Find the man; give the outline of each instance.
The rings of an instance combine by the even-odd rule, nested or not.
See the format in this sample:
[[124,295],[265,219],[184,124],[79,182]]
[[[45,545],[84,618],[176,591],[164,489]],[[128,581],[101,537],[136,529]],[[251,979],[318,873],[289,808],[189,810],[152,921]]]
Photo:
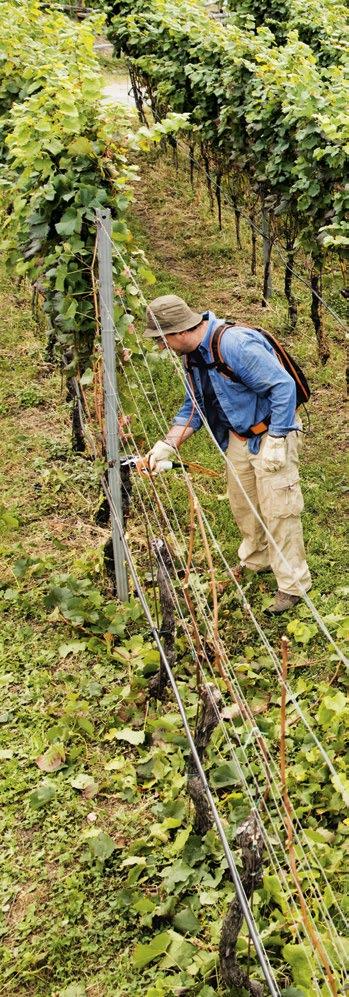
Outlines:
[[[267,612],[274,615],[291,609],[300,599],[299,586],[308,591],[311,586],[311,577],[306,561],[300,515],[304,505],[299,481],[298,454],[301,426],[296,414],[296,390],[294,380],[281,365],[270,343],[257,330],[238,325],[225,329],[220,340],[221,359],[237,377],[236,383],[214,367],[211,344],[213,332],[222,322],[210,311],[201,314],[193,310],[176,294],[157,297],[147,309],[147,327],[144,332],[145,338],[154,338],[160,350],[168,348],[184,358],[187,386],[184,402],[164,440],[157,441],[148,455],[150,469],[156,474],[165,468],[163,463],[174,458],[177,449],[202,425],[202,419],[193,401],[193,393],[200,409],[204,414],[219,445],[228,457],[228,495],[233,514],[243,538],[238,553],[241,563],[233,570],[240,579],[246,569],[258,572],[273,570],[279,590]],[[273,537],[278,549],[268,539],[239,485],[236,476]],[[267,431],[258,431],[259,423],[267,421]]]

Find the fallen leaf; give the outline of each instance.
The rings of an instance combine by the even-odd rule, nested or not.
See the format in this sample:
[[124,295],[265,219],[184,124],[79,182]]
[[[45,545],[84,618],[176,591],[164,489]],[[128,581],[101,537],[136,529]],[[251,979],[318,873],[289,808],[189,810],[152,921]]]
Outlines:
[[131,728],[126,728],[119,730],[115,733],[115,739],[120,740],[124,740],[133,745],[138,745],[143,743],[145,738],[145,734],[144,730],[135,730]]
[[98,790],[98,786],[93,777],[88,775],[89,774],[81,773],[74,777],[69,780],[71,786],[76,789],[80,791],[83,797],[87,799],[91,798],[97,794]]
[[109,858],[114,851],[116,846],[112,838],[105,832],[96,828],[94,828],[87,832],[86,831],[87,843],[94,858],[98,859],[102,862]]
[[41,784],[39,784],[35,790],[33,790],[29,797],[29,803],[32,809],[39,809],[49,803],[54,797],[56,793],[56,786],[48,780],[44,780]]
[[65,761],[65,751],[64,746],[55,744],[50,747],[45,753],[36,759],[36,764],[40,770],[51,773],[61,768]]
[[86,642],[77,640],[66,644],[61,644],[59,647],[59,655],[61,659],[65,659],[70,655],[75,655],[85,650],[86,646]]

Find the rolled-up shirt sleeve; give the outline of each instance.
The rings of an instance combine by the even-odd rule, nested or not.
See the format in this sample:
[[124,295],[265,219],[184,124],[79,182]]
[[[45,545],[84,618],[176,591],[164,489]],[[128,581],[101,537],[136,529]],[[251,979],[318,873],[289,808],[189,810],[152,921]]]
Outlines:
[[[189,389],[188,377],[186,379],[186,390],[183,404],[174,417],[172,423],[174,425],[181,425],[183,426],[187,424],[195,431],[199,430],[202,424],[202,420],[198,411],[193,402],[192,393]],[[196,401],[200,407],[201,400],[197,396],[195,391]]]
[[[284,369],[274,354],[268,350],[261,344],[246,340],[234,354],[231,358],[232,367],[243,383],[262,397],[268,396],[271,409],[271,419],[268,431],[271,436],[285,436],[291,431],[299,430],[299,425],[296,419],[296,388],[294,380]],[[228,356],[229,349],[225,352]]]

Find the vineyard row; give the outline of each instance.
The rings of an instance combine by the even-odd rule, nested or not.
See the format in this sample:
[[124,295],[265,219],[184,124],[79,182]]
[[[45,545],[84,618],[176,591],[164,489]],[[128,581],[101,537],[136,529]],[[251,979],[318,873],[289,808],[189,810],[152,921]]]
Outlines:
[[[216,197],[220,217],[223,192],[233,202],[238,226],[241,212],[249,215],[253,233],[256,220],[261,219],[269,249],[265,257],[264,298],[268,293],[268,280],[272,247],[276,239],[282,239],[286,254],[285,292],[288,300],[291,326],[295,324],[297,311],[292,285],[295,256],[299,247],[306,255],[313,294],[311,313],[317,337],[320,359],[325,362],[329,354],[319,300],[325,261],[330,253],[338,259],[343,273],[349,238],[347,215],[349,192],[345,180],[349,139],[348,94],[344,46],[337,44],[343,10],[339,8],[337,28],[329,45],[330,22],[316,37],[316,51],[302,40],[294,27],[287,32],[284,6],[280,0],[279,20],[287,37],[279,45],[269,26],[263,24],[256,28],[256,19],[248,16],[244,27],[240,27],[241,15],[233,12],[225,25],[215,21],[204,7],[186,0],[176,4],[169,0],[118,0],[109,5],[109,35],[117,54],[127,54],[139,115],[146,122],[148,101],[156,121],[171,111],[188,114],[191,127],[191,162],[200,156],[212,201]],[[255,243],[252,237],[251,270],[255,272]],[[247,7],[254,7],[253,0],[246,0]],[[272,6],[276,17],[276,1]]]

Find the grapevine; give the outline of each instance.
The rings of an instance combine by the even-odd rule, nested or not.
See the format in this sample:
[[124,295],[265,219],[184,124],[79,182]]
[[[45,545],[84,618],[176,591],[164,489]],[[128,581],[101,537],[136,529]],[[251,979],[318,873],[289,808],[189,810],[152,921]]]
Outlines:
[[122,247],[127,266],[115,265],[115,278],[127,305],[127,312],[116,316],[120,333],[127,333],[138,306],[134,288],[130,286],[128,268],[138,269],[144,261],[142,253],[137,251],[125,219],[137,170],[129,162],[129,124],[121,107],[105,112],[102,103],[102,86],[98,64],[93,53],[94,36],[102,19],[98,14],[78,25],[59,12],[42,13],[38,0],[23,4],[4,3],[2,12],[5,27],[1,44],[1,72],[0,93],[2,104],[1,128],[5,159],[4,181],[7,209],[5,227],[7,256],[10,267],[20,278],[27,278],[41,296],[51,331],[50,338],[51,352],[65,358],[67,373],[82,372],[91,365],[96,327],[92,272],[95,242],[95,212],[99,207],[110,206],[113,217],[113,237]]
[[[238,222],[241,210],[255,219],[256,206],[264,223],[269,250],[268,268],[273,240],[277,238],[286,246],[286,289],[292,326],[295,320],[295,305],[291,282],[295,252],[300,248],[304,252],[313,291],[311,313],[316,331],[320,360],[327,362],[329,350],[320,304],[323,269],[329,252],[338,254],[343,262],[348,244],[348,227],[345,218],[349,192],[344,182],[347,160],[348,117],[346,112],[348,87],[344,64],[344,44],[337,44],[343,13],[340,6],[336,32],[332,37],[336,58],[329,70],[328,64],[333,7],[323,14],[314,48],[304,41],[300,29],[301,3],[289,19],[285,8],[284,27],[286,44],[275,35],[266,20],[258,26],[251,13],[243,28],[233,11],[226,24],[215,22],[204,8],[185,0],[178,6],[170,0],[147,0],[147,4],[123,1],[109,6],[110,36],[117,52],[124,51],[127,55],[138,94],[146,94],[157,120],[170,110],[188,113],[192,127],[192,140],[201,151],[207,177],[216,196],[221,217],[222,185],[233,201]],[[265,269],[263,294],[266,298],[268,273]],[[282,5],[273,4],[274,13],[280,12]],[[322,56],[322,34],[327,54]]]

